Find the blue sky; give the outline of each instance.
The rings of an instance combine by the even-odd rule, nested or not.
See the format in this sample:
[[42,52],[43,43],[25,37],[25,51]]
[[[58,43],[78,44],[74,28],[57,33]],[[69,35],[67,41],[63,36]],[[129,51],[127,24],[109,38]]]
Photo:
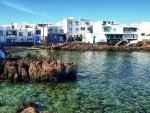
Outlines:
[[73,17],[89,19],[96,20],[112,20],[121,23],[132,23],[144,21],[150,21],[150,12],[149,14],[150,8],[150,0],[0,0],[0,24],[5,24],[15,22],[19,22],[40,23],[45,23],[50,22],[54,23],[59,21],[67,17]]

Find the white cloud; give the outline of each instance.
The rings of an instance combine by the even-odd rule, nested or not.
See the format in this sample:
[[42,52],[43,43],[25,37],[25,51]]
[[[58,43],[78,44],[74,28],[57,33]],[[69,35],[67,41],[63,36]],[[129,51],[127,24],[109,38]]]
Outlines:
[[5,0],[1,0],[3,1],[0,1],[0,3],[8,7],[16,9],[20,11],[21,11],[31,14],[37,15],[38,13],[26,7],[21,4],[9,2]]

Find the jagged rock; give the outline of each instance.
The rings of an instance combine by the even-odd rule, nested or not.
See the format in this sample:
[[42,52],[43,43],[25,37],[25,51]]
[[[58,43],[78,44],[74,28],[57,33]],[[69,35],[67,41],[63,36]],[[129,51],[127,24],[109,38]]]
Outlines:
[[52,111],[43,111],[41,106],[40,106],[33,102],[26,102],[24,103],[23,103],[16,108],[16,113],[56,113]]
[[5,59],[4,59],[0,57],[0,78],[4,79],[5,77],[6,79],[4,72],[4,67],[6,62]]
[[23,58],[16,61],[7,61],[7,62],[4,67],[4,74],[7,79],[13,82],[21,81],[25,82],[29,81],[34,82],[56,82],[61,81],[67,79],[71,79],[76,78],[77,72],[77,66],[76,64],[71,62],[72,63],[65,63],[65,64],[60,60],[54,59],[53,57],[47,56],[39,56],[28,54]]
[[[36,104],[33,102],[27,102],[23,103],[16,108],[16,113],[21,113],[25,110],[30,110],[35,111],[33,110],[37,111],[35,113],[38,111],[40,111],[41,108]],[[29,108],[31,109],[28,109]],[[28,113],[28,112],[27,111],[27,113]]]
[[103,45],[97,44],[89,44],[91,43],[87,44],[82,42],[72,42],[63,46],[62,45],[63,50],[78,51],[126,51],[130,52],[137,51],[144,51],[142,50],[146,51],[150,51],[150,41],[145,41],[147,42],[144,42],[143,46],[139,47],[134,45],[128,46],[113,46],[108,43],[102,44]]
[[25,109],[20,113],[37,113],[35,109],[36,108],[31,107],[29,107]]
[[22,81],[26,81],[25,82],[29,81],[29,75],[28,71],[29,67],[28,64],[25,63],[21,61],[18,63],[18,71],[20,76],[21,74],[22,80]]
[[16,82],[19,81],[20,77],[18,71],[18,66],[16,61],[11,61],[13,62],[9,61],[5,64],[4,70],[5,76],[5,77],[9,79],[8,80]]
[[73,62],[68,62],[70,63],[66,63],[64,64],[66,68],[66,79],[76,78],[77,72],[77,64]]

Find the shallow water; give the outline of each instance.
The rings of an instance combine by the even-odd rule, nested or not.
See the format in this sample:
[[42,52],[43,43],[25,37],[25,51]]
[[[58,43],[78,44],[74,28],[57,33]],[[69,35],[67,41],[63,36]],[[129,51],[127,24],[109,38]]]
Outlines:
[[28,51],[35,54],[44,54],[51,55],[64,61],[73,61],[78,63],[79,72],[77,81],[71,81],[55,84],[46,83],[26,84],[15,84],[9,83],[5,81],[0,81],[0,113],[13,113],[15,110],[17,105],[25,101],[33,101],[40,105],[46,109],[53,110],[59,113],[150,113],[150,53],[146,52],[134,52],[130,53],[126,52],[66,52],[56,51],[34,50],[27,51],[15,52],[13,54],[25,55]]

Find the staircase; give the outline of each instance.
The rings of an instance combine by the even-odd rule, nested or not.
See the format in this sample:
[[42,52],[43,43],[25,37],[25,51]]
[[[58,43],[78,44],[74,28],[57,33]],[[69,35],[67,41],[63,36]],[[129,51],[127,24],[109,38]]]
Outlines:
[[122,39],[124,40],[120,40],[115,46],[119,46],[119,44],[121,44],[123,42],[127,42],[128,45],[128,40],[126,39]]
[[118,42],[115,46],[117,46],[123,42],[123,40],[122,40]]

